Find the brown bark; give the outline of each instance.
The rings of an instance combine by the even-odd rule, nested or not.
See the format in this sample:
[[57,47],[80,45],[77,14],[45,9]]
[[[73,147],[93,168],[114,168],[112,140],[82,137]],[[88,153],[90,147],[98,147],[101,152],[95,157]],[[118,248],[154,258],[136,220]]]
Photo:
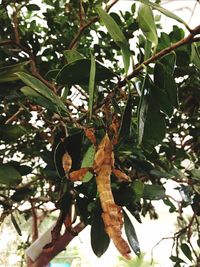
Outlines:
[[[37,259],[37,260],[33,262],[29,257],[27,260],[27,267],[43,267],[47,266],[50,261],[57,255],[66,248],[66,247],[78,233],[79,233],[87,226],[82,222],[81,222],[78,224],[73,228],[72,227],[72,231],[67,231],[56,240],[53,247],[52,248],[43,250],[43,251]],[[72,234],[75,233],[77,234]]]

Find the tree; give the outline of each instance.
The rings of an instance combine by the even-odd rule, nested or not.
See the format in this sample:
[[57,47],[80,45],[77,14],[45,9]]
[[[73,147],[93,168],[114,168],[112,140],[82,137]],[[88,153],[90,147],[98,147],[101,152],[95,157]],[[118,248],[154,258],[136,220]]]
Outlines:
[[[175,266],[182,266],[187,262],[192,266],[199,266],[200,258],[198,250],[200,243],[199,217],[200,213],[199,122],[200,49],[199,44],[200,25],[192,29],[180,18],[159,5],[160,1],[139,0],[134,2],[130,11],[113,13],[111,7],[118,2],[97,1],[41,1],[41,6],[28,1],[4,0],[0,8],[0,80],[1,118],[0,145],[1,153],[0,176],[0,204],[2,208],[1,223],[8,215],[20,235],[20,229],[13,212],[17,210],[27,218],[33,217],[32,240],[38,237],[39,210],[44,218],[50,212],[44,204],[51,201],[60,212],[53,230],[51,242],[44,247],[42,253],[34,262],[29,259],[28,266],[44,266],[58,253],[81,231],[88,225],[91,225],[91,242],[94,253],[99,257],[105,252],[111,239],[124,257],[129,258],[130,248],[139,256],[140,249],[135,229],[129,217],[130,213],[141,223],[141,216],[148,214],[155,220],[159,215],[152,204],[154,200],[161,201],[169,207],[169,213],[177,213],[179,229],[174,235],[174,248],[171,259]],[[154,9],[183,25],[179,27],[175,25],[168,35],[160,24],[158,16],[154,17]],[[183,201],[177,201],[165,193],[165,184],[171,180],[176,182]],[[185,207],[191,207],[193,213],[188,222],[184,212]],[[124,224],[128,242],[120,233]],[[60,234],[61,226],[65,225],[65,234]],[[129,40],[134,40],[134,45],[130,47]],[[29,203],[26,208],[21,208],[24,203]],[[182,163],[186,161],[190,163],[189,167]]]

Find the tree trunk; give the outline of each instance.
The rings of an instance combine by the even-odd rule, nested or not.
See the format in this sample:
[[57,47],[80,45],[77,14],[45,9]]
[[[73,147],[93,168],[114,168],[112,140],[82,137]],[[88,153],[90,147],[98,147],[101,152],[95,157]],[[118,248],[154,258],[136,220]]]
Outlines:
[[27,260],[27,267],[47,267],[50,261],[57,255],[66,248],[66,247],[76,235],[72,234],[72,232],[73,232],[78,234],[79,233],[87,226],[82,222],[81,222],[75,226],[72,230],[73,231],[71,232],[67,231],[56,240],[53,247],[49,249],[43,250],[43,251],[38,258],[33,262],[29,257]]

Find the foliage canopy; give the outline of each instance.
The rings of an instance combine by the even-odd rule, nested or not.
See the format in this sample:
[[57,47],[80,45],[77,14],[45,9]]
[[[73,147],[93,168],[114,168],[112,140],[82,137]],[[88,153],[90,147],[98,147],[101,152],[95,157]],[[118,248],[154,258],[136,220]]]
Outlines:
[[[99,257],[107,250],[110,240],[105,230],[101,205],[94,172],[88,170],[84,173],[82,182],[73,182],[62,163],[63,155],[68,153],[72,161],[70,172],[85,168],[92,168],[97,147],[107,132],[113,143],[115,166],[130,178],[130,182],[120,182],[113,171],[110,181],[115,203],[123,208],[125,231],[130,245],[135,253],[139,256],[140,248],[136,232],[129,216],[130,212],[140,224],[143,216],[149,215],[153,220],[159,216],[153,205],[154,201],[161,201],[169,207],[169,213],[177,213],[178,231],[174,236],[174,248],[171,259],[175,267],[182,266],[189,261],[190,266],[199,266],[200,258],[198,250],[200,243],[200,163],[199,159],[200,139],[199,105],[200,101],[200,50],[199,43],[200,25],[192,29],[180,18],[163,8],[158,1],[138,0],[133,2],[130,11],[116,13],[112,12],[112,7],[117,1],[112,2],[97,0],[75,1],[41,0],[41,6],[27,1],[4,0],[0,7],[0,123],[0,191],[1,223],[6,216],[10,217],[20,235],[20,228],[15,217],[16,210],[23,214],[27,220],[32,217],[36,225],[38,212],[49,213],[46,203],[52,202],[60,212],[57,222],[57,229],[65,221],[66,229],[73,229],[75,219],[91,226],[91,243],[95,254]],[[155,15],[155,10],[174,20],[173,30],[168,34],[160,23],[159,17]],[[171,196],[166,194],[165,185],[171,181],[176,183],[176,190],[180,193],[181,201],[177,201]],[[184,211],[186,207],[191,207],[193,215],[189,219],[185,217]],[[24,203],[31,203],[24,209],[20,209]],[[188,31],[188,35],[183,31],[182,26]],[[71,214],[72,206],[75,214]],[[33,227],[33,235],[37,232]]]

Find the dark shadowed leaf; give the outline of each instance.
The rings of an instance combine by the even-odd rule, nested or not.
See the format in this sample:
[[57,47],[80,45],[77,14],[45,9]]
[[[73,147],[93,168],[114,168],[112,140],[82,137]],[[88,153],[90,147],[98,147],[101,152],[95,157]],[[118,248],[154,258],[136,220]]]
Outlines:
[[125,232],[130,245],[137,256],[141,255],[139,254],[141,253],[139,244],[137,236],[133,225],[126,212],[125,213],[125,209],[124,211],[123,209],[124,221]]
[[[158,62],[159,63],[156,63],[154,70],[154,79],[155,83],[163,92],[167,97],[167,101],[171,103],[174,107],[178,108],[179,104],[178,103],[178,99],[177,86],[173,77],[168,70],[169,70],[169,65],[164,65]],[[163,102],[162,105],[164,108]]]
[[95,254],[97,257],[101,257],[106,251],[109,245],[110,241],[110,240],[106,232],[105,233],[104,224],[101,215],[101,213],[96,213],[94,217],[94,219],[91,226],[91,243],[92,249]]
[[15,229],[20,236],[22,236],[22,233],[20,228],[13,214],[11,212],[11,220]]
[[153,185],[155,184],[151,185],[145,184],[144,187],[143,194],[143,198],[145,199],[152,200],[156,200],[163,199],[165,196],[165,188],[163,186],[159,185]]
[[[74,84],[87,85],[88,87],[89,81],[90,72],[91,64],[91,60],[87,59],[81,59],[74,61],[64,66],[60,71],[57,76],[57,83],[61,84],[74,85]],[[96,60],[96,71],[95,82],[98,83],[104,80],[113,78],[113,77],[117,75],[115,74],[110,70],[98,62]]]
[[185,256],[190,260],[192,260],[192,254],[190,248],[186,243],[182,243],[181,245],[181,249]]
[[9,186],[13,185],[13,186],[20,183],[22,179],[21,174],[13,167],[8,164],[0,164],[0,184],[3,184]]
[[130,95],[129,94],[127,101],[126,106],[124,111],[122,120],[119,133],[119,138],[123,138],[121,139],[128,137],[130,132],[131,123],[132,115],[132,100]]
[[92,116],[93,104],[94,98],[95,82],[96,69],[96,65],[95,58],[94,56],[91,56],[91,65],[90,69],[89,86],[89,115],[91,120]]
[[28,4],[30,5],[26,5],[26,8],[30,11],[39,11],[40,9],[40,7],[38,5],[34,4]]
[[24,165],[22,164],[21,166],[20,162],[15,161],[11,161],[10,160],[9,165],[15,168],[21,175],[22,176],[24,176],[30,174],[32,171],[33,170],[30,166]]
[[28,133],[27,129],[20,125],[13,125],[7,124],[5,125],[0,125],[0,139],[7,142],[14,142],[16,141],[24,135]]
[[24,188],[20,188],[15,191],[15,193],[11,196],[11,200],[17,202],[19,202],[26,199],[27,198],[33,195],[34,193],[34,189],[27,187],[22,187]]
[[152,148],[161,142],[165,136],[166,127],[163,115],[160,111],[160,108],[154,95],[152,91],[154,89],[148,78],[149,77],[146,77],[143,83],[142,91],[142,95],[140,100],[140,104],[138,110],[138,138],[139,144],[141,144],[144,148],[148,150],[152,150]]

